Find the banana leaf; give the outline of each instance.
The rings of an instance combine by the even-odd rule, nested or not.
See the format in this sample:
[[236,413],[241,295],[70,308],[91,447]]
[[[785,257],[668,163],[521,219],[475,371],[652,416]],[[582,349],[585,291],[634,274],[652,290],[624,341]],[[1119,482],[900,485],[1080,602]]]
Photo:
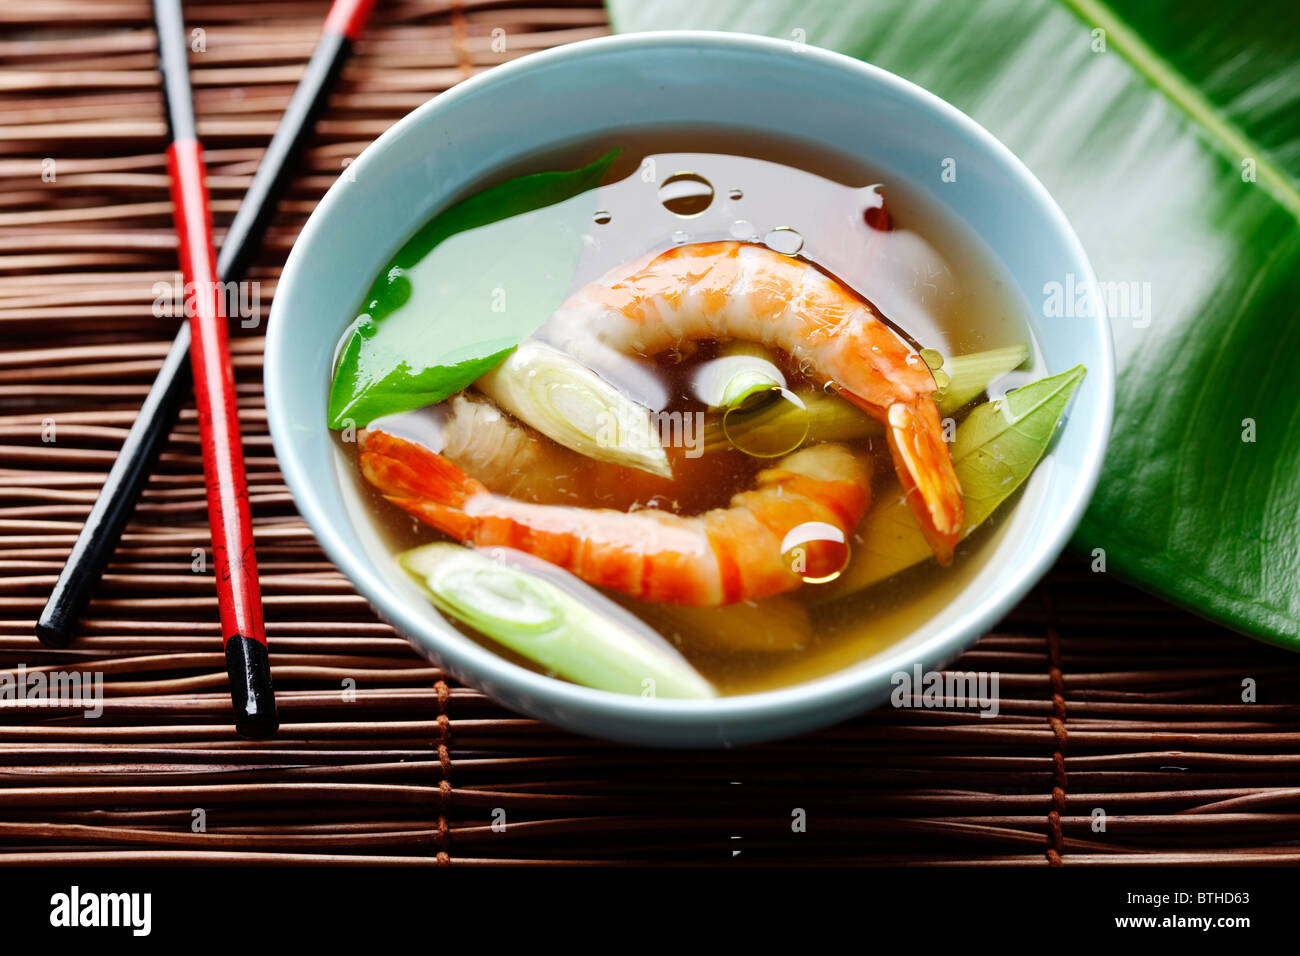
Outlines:
[[949,100],[999,137],[1041,178],[1075,224],[1103,284],[1136,294],[1127,302],[1109,301],[1120,371],[1114,432],[1104,474],[1073,545],[1089,554],[1102,548],[1107,569],[1160,596],[1248,634],[1300,650],[1300,191],[1300,8],[1284,0],[1265,0],[1245,5],[1165,0],[987,0],[979,3],[903,0],[608,0],[616,30],[715,29],[767,35],[836,49],[892,71]]

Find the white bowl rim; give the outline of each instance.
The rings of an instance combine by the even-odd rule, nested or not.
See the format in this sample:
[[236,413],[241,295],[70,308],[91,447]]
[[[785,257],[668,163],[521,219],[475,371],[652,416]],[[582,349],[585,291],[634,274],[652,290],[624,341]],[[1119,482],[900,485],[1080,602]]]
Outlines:
[[[896,645],[831,674],[772,690],[701,700],[647,698],[594,689],[535,672],[510,661],[444,624],[435,626],[394,597],[380,572],[345,545],[316,499],[312,478],[291,454],[280,455],[279,448],[292,446],[289,422],[282,419],[274,376],[281,351],[290,347],[274,319],[281,291],[273,302],[266,340],[264,384],[268,421],[279,464],[297,506],[327,555],[395,629],[418,645],[495,688],[504,688],[517,697],[539,697],[553,704],[603,712],[617,719],[671,727],[706,724],[712,719],[729,722],[829,710],[856,697],[882,677],[910,667],[914,662],[952,659],[1000,619],[1041,578],[1063,550],[1083,514],[1099,479],[1113,416],[1115,371],[1113,338],[1089,258],[1063,211],[1038,179],[1013,152],[977,122],[935,94],[884,69],[831,50],[800,43],[799,54],[856,73],[936,113],[985,146],[1026,187],[1063,238],[1081,287],[1088,289],[1092,302],[1087,317],[1100,341],[1101,361],[1087,369],[1099,389],[1100,403],[1083,457],[1084,467],[1064,509],[1053,517],[1031,559],[1002,575],[975,607],[919,644],[900,649]],[[606,51],[702,44],[757,51],[788,52],[793,42],[763,36],[715,31],[673,30],[614,35],[578,41],[520,57],[465,80],[408,113],[371,143],[350,166],[348,179],[362,179],[369,160],[404,131],[479,88],[544,64]],[[296,240],[277,284],[279,290],[291,289],[297,272],[305,268],[300,252],[325,220],[347,182],[340,176],[319,203]]]

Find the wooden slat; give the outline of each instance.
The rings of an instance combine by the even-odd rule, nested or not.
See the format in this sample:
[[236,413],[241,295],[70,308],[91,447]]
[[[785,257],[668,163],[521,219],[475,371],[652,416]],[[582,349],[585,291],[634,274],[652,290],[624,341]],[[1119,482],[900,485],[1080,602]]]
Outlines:
[[[264,325],[236,332],[235,356],[272,656],[286,726],[274,741],[240,741],[230,729],[210,572],[191,570],[192,550],[208,547],[195,412],[185,410],[72,648],[52,651],[34,640],[32,623],[167,347],[176,320],[152,315],[153,286],[176,276],[150,15],[147,0],[25,0],[0,10],[0,242],[0,676],[76,674],[102,679],[102,715],[90,720],[71,695],[46,708],[0,701],[0,861],[12,864],[493,865],[806,861],[916,865],[1300,863],[1300,668],[1293,658],[1166,607],[1068,560],[953,668],[998,670],[1003,694],[995,720],[953,709],[881,710],[806,739],[716,753],[645,751],[582,738],[509,714],[414,653],[332,567],[295,513],[269,445],[259,376]],[[403,114],[463,78],[533,50],[607,33],[602,7],[591,0],[540,6],[496,0],[391,0],[378,6],[253,268],[264,322],[281,264],[305,218],[348,160]],[[318,35],[326,0],[189,3],[208,48],[191,56],[220,240]],[[1242,700],[1242,677],[1256,681],[1259,703]],[[810,816],[806,833],[789,827],[794,807]],[[192,830],[194,808],[207,812],[207,831]],[[507,50],[493,49],[494,29],[506,30]],[[1093,828],[1097,808],[1108,816],[1104,834]]]

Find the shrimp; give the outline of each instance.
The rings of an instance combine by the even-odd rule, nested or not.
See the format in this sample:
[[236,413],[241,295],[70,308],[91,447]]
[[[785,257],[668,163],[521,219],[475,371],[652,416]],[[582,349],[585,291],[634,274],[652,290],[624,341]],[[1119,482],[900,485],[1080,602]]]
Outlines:
[[[675,477],[667,478],[630,467],[594,459],[556,443],[499,408],[490,400],[472,391],[462,391],[436,407],[432,446],[439,454],[479,480],[493,493],[542,504],[571,504],[576,498],[600,507],[624,510],[671,502],[674,511],[693,513],[721,503],[717,483],[721,474],[749,481],[758,470],[756,460],[730,448],[692,458],[680,447],[665,448]],[[428,431],[404,431],[398,422],[374,426],[402,437],[428,441]]]
[[884,424],[890,451],[906,499],[940,564],[949,564],[965,518],[961,490],[944,437],[932,374],[917,352],[866,303],[812,264],[755,244],[722,241],[684,245],[617,269],[573,294],[553,315],[540,334],[596,368],[627,363],[628,356],[652,356],[687,342],[709,339],[753,341],[789,354],[802,370]]
[[577,484],[595,461],[558,444],[512,418],[488,399],[460,391],[445,403],[439,430],[442,443],[438,450],[443,456],[480,480],[493,492],[521,499],[553,503],[561,502],[571,494],[568,485]]
[[[492,493],[482,483],[427,447],[372,429],[359,434],[361,471],[387,500],[464,543],[480,547],[503,546],[525,551],[567,570],[591,584],[649,601],[692,606],[713,606],[758,599],[797,589],[806,579],[833,575],[843,564],[845,542],[866,511],[870,494],[871,460],[837,444],[820,444],[797,451],[757,475],[755,488],[734,494],[729,505],[689,517],[651,508],[632,512],[528,502]],[[800,530],[829,524],[841,540],[826,530],[810,542]],[[788,560],[786,541],[798,541],[799,561]]]

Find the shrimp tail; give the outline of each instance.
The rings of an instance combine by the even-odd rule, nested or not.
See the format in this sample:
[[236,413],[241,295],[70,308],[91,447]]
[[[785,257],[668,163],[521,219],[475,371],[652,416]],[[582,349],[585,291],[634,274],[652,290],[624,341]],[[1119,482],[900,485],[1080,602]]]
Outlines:
[[883,409],[872,405],[841,388],[840,395],[883,422],[896,472],[907,502],[939,564],[945,567],[952,562],[955,546],[960,539],[964,518],[964,506],[961,489],[943,433],[943,427],[937,406],[930,395],[917,395],[909,402],[896,402]]
[[358,436],[360,444],[360,467],[365,478],[391,502],[459,540],[470,540],[475,524],[473,517],[465,513],[464,506],[475,495],[487,493],[486,487],[443,457],[417,444],[399,439],[379,431],[362,431]]
[[928,396],[919,396],[911,404],[895,403],[888,410],[886,432],[896,471],[908,503],[940,565],[946,566],[951,563],[955,546],[960,538],[964,517],[964,506],[961,489],[943,434],[943,428],[936,403]]

